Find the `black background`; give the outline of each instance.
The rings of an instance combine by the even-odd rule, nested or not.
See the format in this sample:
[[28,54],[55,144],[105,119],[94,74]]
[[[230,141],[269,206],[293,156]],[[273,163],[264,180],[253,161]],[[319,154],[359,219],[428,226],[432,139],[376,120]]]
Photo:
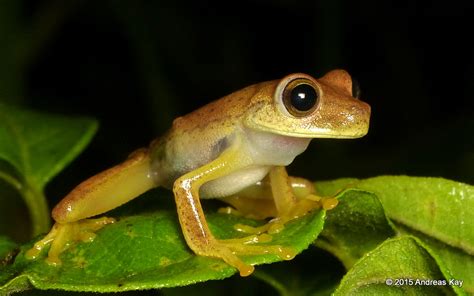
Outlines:
[[69,115],[85,115],[100,120],[100,129],[90,145],[71,165],[47,186],[47,195],[52,205],[80,181],[122,160],[133,150],[146,145],[170,126],[172,119],[231,92],[260,81],[276,79],[293,72],[304,72],[317,77],[334,68],[345,68],[360,82],[363,99],[373,107],[369,135],[359,140],[314,140],[309,149],[289,167],[290,173],[317,180],[351,177],[362,178],[386,174],[405,174],[417,176],[439,176],[474,184],[474,105],[473,101],[474,53],[472,43],[472,10],[466,3],[454,1],[292,1],[288,0],[268,1],[103,1],[81,0],[26,1],[8,0],[0,3],[0,101],[37,110]]
[[257,82],[279,78],[291,72],[304,72],[317,77],[334,68],[345,68],[361,83],[362,99],[372,105],[372,119],[369,135],[359,140],[315,140],[310,147],[290,168],[290,172],[315,180],[343,177],[367,177],[385,174],[404,174],[422,176],[439,176],[474,183],[474,148],[473,59],[471,10],[466,4],[442,1],[222,1],[73,1],[5,1],[3,10],[3,49],[1,54],[4,65],[0,71],[0,99],[37,110],[70,115],[86,115],[100,120],[100,130],[86,151],[48,186],[48,195],[54,202],[81,180],[124,159],[129,152],[146,145],[170,126],[172,119],[231,92]]

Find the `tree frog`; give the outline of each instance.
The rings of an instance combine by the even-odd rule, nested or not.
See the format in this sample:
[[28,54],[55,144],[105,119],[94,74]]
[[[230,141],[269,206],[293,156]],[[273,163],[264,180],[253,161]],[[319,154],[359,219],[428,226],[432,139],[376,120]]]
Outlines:
[[[255,267],[242,261],[241,256],[255,254],[275,254],[288,261],[296,254],[288,247],[263,245],[258,243],[271,240],[271,235],[283,228],[286,222],[306,214],[313,209],[322,207],[327,209],[334,206],[334,199],[321,199],[315,195],[311,182],[301,178],[289,177],[284,168],[306,149],[312,138],[356,138],[364,136],[368,131],[370,115],[370,106],[359,99],[350,76],[345,70],[334,70],[317,79],[302,73],[291,74],[281,79],[255,84],[226,96],[175,120],[167,133],[152,142],[148,148],[140,149],[130,155],[127,160],[88,179],[77,186],[53,209],[52,216],[56,222],[50,232],[27,252],[27,258],[36,258],[43,248],[51,244],[46,261],[52,264],[61,264],[60,255],[69,243],[75,241],[91,241],[99,228],[114,222],[114,218],[87,219],[114,209],[156,186],[163,186],[173,190],[179,221],[185,240],[192,251],[199,255],[219,258],[238,269],[242,277],[251,274]],[[238,228],[250,234],[243,239],[217,240],[208,227],[200,202],[204,198],[215,198],[223,200],[233,206],[227,211],[257,218],[273,217],[266,225],[256,228],[242,225]]]

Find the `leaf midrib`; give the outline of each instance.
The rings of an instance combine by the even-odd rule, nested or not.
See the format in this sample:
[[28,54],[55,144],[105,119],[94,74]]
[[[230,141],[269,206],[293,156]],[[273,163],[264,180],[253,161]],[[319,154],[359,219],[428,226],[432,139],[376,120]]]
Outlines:
[[[16,126],[13,120],[0,109],[0,114],[1,120],[5,122],[7,127],[11,132],[14,136],[13,138],[16,142],[19,148],[20,164],[22,168],[16,167],[15,163],[11,163],[17,168],[15,169],[22,171],[25,178],[32,179],[31,170],[29,163],[29,155],[26,143],[26,141],[21,133]],[[11,162],[10,160],[6,159],[7,161]]]

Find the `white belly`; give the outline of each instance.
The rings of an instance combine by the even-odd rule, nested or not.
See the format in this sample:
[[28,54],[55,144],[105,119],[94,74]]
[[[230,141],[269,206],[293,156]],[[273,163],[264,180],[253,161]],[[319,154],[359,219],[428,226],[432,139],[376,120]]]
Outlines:
[[270,133],[244,129],[244,134],[240,149],[244,153],[252,159],[253,165],[238,170],[230,174],[204,184],[200,190],[201,198],[214,198],[225,197],[236,193],[247,187],[256,183],[264,178],[268,173],[271,167],[276,166],[286,166],[292,162],[295,157],[306,149],[311,139],[285,136]]
[[200,191],[201,198],[216,198],[228,196],[236,193],[247,187],[256,183],[264,178],[268,173],[271,167],[267,166],[252,166],[237,171],[233,173],[223,177],[216,179],[204,184],[201,188]]

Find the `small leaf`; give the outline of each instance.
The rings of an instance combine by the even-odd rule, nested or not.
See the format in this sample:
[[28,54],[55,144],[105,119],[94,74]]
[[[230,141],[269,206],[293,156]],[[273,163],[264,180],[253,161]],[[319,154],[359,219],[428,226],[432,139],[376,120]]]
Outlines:
[[[425,249],[416,242],[416,240],[408,236],[404,236],[388,240],[372,251],[354,265],[352,269],[348,272],[333,295],[399,295],[403,294],[422,295],[454,295],[454,292],[439,269],[435,261]],[[434,280],[438,284],[423,285],[421,280]]]
[[[29,211],[32,223],[33,235],[45,232],[49,229],[50,225],[49,211],[43,190],[47,182],[60,171],[85,148],[97,129],[96,121],[84,118],[74,118],[35,112],[16,108],[0,104],[0,161],[0,179],[9,184],[20,193]],[[12,168],[4,165],[3,161],[7,162]]]
[[16,168],[23,178],[33,181],[40,189],[83,150],[97,130],[97,121],[85,118],[69,117],[35,112],[16,108],[0,104],[0,158],[7,161]]
[[359,190],[350,189],[345,191],[339,199],[339,203],[336,208],[328,212],[324,230],[314,244],[319,247],[329,251],[341,260],[348,270],[359,258],[375,248],[381,243],[387,239],[395,235],[395,233],[385,215],[384,210],[377,197],[371,193]]
[[[59,267],[48,266],[42,258],[32,261],[24,258],[24,253],[32,244],[25,245],[9,270],[14,271],[15,277],[0,277],[0,292],[15,289],[17,283],[21,278],[26,279],[37,289],[62,289],[72,291],[86,291],[107,292],[180,286],[215,279],[222,279],[230,276],[237,271],[219,259],[195,255],[187,246],[183,238],[174,205],[169,209],[161,209],[155,212],[146,211],[133,216],[122,217],[119,222],[108,226],[101,230],[93,242],[76,244],[62,255],[63,264]],[[299,252],[307,248],[316,238],[323,228],[325,211],[317,211],[289,223],[281,232],[273,236],[273,240],[266,244],[288,246]],[[223,214],[211,213],[206,215],[211,230],[218,239],[242,237],[242,234],[234,230],[233,226],[238,223],[256,226],[263,222]],[[281,261],[276,255],[244,256],[244,261],[254,264],[260,264]],[[169,194],[157,196],[157,191],[152,191],[144,198],[156,202],[164,198],[173,199]]]

